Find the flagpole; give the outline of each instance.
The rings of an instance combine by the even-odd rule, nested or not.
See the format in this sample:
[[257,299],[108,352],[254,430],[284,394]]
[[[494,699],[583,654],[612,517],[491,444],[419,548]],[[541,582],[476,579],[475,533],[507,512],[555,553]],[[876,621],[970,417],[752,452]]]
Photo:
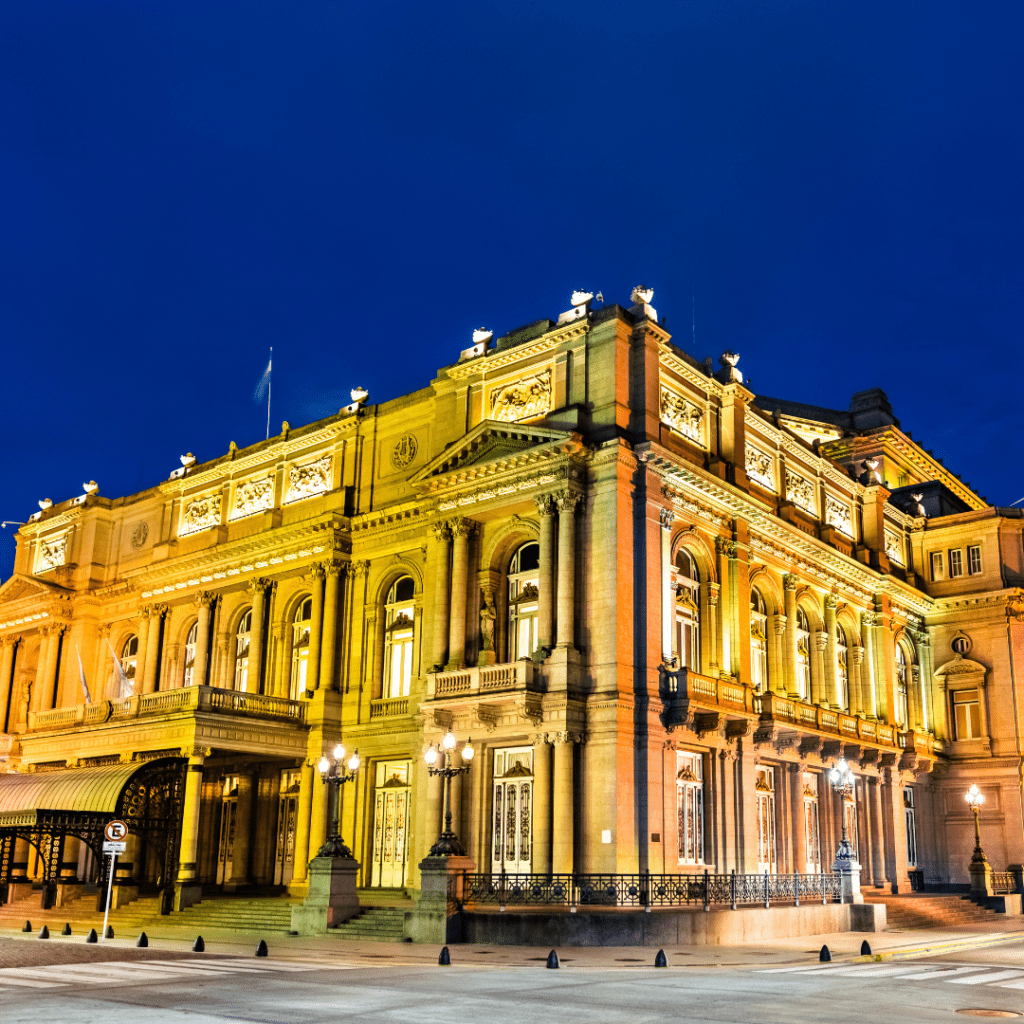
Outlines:
[[270,360],[268,366],[271,372],[268,378],[268,409],[267,416],[266,439],[269,440],[270,409],[271,403],[272,381],[272,345],[270,348]]

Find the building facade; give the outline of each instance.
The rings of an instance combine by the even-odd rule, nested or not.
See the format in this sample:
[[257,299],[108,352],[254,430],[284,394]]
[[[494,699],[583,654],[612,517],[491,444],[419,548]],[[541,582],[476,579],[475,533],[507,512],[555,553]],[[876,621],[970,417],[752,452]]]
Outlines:
[[[9,899],[40,883],[57,901],[98,876],[98,825],[117,812],[133,827],[116,880],[121,901],[157,888],[182,906],[201,891],[305,892],[308,863],[329,832],[327,795],[315,763],[341,741],[362,758],[357,780],[343,792],[340,830],[360,861],[361,886],[417,891],[418,867],[441,829],[442,791],[422,756],[448,729],[477,748],[472,770],[452,783],[453,825],[481,872],[827,872],[845,818],[869,887],[903,893],[916,881],[966,884],[974,827],[963,793],[974,782],[986,793],[982,839],[994,868],[1024,861],[1021,671],[1024,561],[1020,512],[992,507],[903,432],[882,391],[859,392],[844,411],[753,395],[729,352],[717,370],[675,346],[641,288],[630,306],[595,309],[585,294],[565,313],[494,339],[483,333],[423,390],[374,406],[360,393],[337,415],[201,463],[188,456],[163,484],[113,500],[96,490],[41,509],[18,531],[15,573],[0,588],[0,742],[0,883]],[[858,776],[854,793],[840,802],[827,786],[827,769],[844,756]]]

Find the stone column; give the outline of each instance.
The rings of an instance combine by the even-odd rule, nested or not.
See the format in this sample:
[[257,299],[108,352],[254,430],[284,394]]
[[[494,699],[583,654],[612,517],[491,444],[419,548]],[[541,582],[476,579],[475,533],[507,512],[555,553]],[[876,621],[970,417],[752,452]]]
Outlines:
[[41,628],[44,638],[40,653],[40,661],[37,670],[37,683],[33,697],[34,710],[41,712],[52,709],[55,703],[57,674],[61,636],[65,628],[62,624],[52,623]]
[[722,749],[719,754],[721,790],[719,808],[721,864],[719,871],[724,873],[732,869],[741,869],[738,851],[736,824],[736,792],[735,777],[736,755],[733,749]]
[[[144,692],[147,658],[149,646],[149,637],[151,630],[151,618],[152,610],[151,606],[144,606],[140,611],[140,617],[138,637],[138,647],[136,659],[136,671],[134,679],[132,680],[133,694],[140,694]],[[118,658],[122,659],[122,651],[118,649],[117,654]]]
[[310,819],[309,852],[311,859],[317,856],[320,849],[325,843],[327,838],[329,793],[328,787],[321,778],[319,771],[314,770],[312,790],[312,806]]
[[708,662],[706,666],[702,663],[701,670],[716,678],[720,668],[720,649],[718,625],[719,621],[719,611],[720,589],[719,584],[708,582],[705,586],[707,613],[706,617],[707,625],[707,640]]
[[293,876],[290,884],[297,887],[304,885],[307,879],[308,863],[310,859],[310,826],[313,792],[313,767],[304,763],[301,768],[299,797],[298,801],[293,869]]
[[319,687],[337,691],[339,687],[336,671],[336,657],[339,591],[342,566],[333,561],[326,564],[326,589],[324,603],[320,661],[319,668]]
[[944,740],[948,738],[947,709],[944,690],[937,685],[934,676],[934,653],[931,634],[924,632],[919,642],[920,655],[922,666],[922,683],[925,705],[928,710],[928,722],[937,739]]
[[870,842],[872,869],[871,875],[872,883],[877,887],[881,888],[884,884],[885,879],[883,850],[884,842],[884,832],[882,820],[882,805],[881,794],[882,782],[881,778],[868,778],[868,797],[871,838]]
[[458,775],[452,779],[450,796],[452,819],[452,831],[462,840],[464,847],[470,847],[469,837],[463,834],[463,817],[462,813],[463,803],[463,775]]
[[904,785],[898,769],[894,767],[883,768],[882,810],[884,824],[886,877],[892,893],[911,892],[907,857],[906,826],[903,791]]
[[449,659],[447,665],[449,671],[465,668],[466,619],[468,590],[469,558],[469,541],[475,524],[465,518],[450,521],[450,526],[454,539],[452,563],[451,598],[451,609],[449,627]]
[[426,781],[426,791],[427,797],[426,804],[427,810],[425,832],[423,839],[423,847],[425,855],[437,841],[443,829],[443,796],[444,790],[442,780],[438,775],[428,775]]
[[575,509],[583,497],[579,493],[565,490],[557,498],[559,513],[558,576],[557,623],[557,645],[570,648],[575,647]]
[[828,685],[826,677],[825,660],[826,650],[829,644],[829,634],[824,631],[817,631],[812,633],[814,662],[812,667],[811,680],[811,703],[822,705],[828,705]]
[[862,672],[864,656],[864,649],[860,646],[850,646],[848,650],[848,666],[851,708],[849,713],[863,716],[865,706],[863,689]]
[[201,887],[198,881],[197,856],[204,756],[201,751],[189,757],[184,797],[179,858],[174,898],[174,910],[179,911],[201,900]]
[[786,684],[789,697],[794,700],[809,700],[810,694],[802,695],[799,691],[798,650],[798,623],[796,594],[798,578],[795,574],[788,573],[783,576],[785,618],[786,618],[785,650]]
[[794,862],[791,866],[791,870],[796,873],[805,873],[807,869],[807,839],[805,823],[805,805],[803,779],[804,765],[799,763],[785,766],[788,774],[791,814],[791,825],[793,858]]
[[156,604],[151,607],[149,622],[150,622],[147,643],[143,692],[148,693],[154,692],[159,688],[160,680],[161,644],[162,636],[162,621],[169,607],[164,604]]
[[[757,767],[755,750],[746,736],[737,743],[740,784],[740,798],[737,802],[737,811],[739,818],[737,824],[741,839],[741,854],[738,859],[737,870],[742,866],[743,873],[756,873],[758,869],[758,838],[757,811]],[[776,821],[776,833],[779,828]]]
[[[11,727],[16,716],[16,709],[11,698],[14,655],[16,645],[18,641],[18,637],[6,636],[0,639],[0,733],[14,731]],[[10,715],[6,714],[10,703]],[[98,694],[98,699],[102,699],[102,694]]]
[[448,639],[450,616],[449,590],[451,569],[450,562],[451,540],[451,531],[447,523],[438,523],[433,528],[436,541],[435,550],[435,567],[434,576],[435,588],[433,618],[434,631],[433,652],[433,666],[436,671],[442,671],[447,661]]
[[266,578],[254,578],[249,581],[248,588],[252,598],[252,612],[248,663],[247,684],[248,692],[258,694],[262,692],[263,683],[264,626],[266,614],[266,590],[273,585],[271,580]]
[[250,881],[249,872],[249,856],[254,797],[253,774],[247,770],[238,775],[235,836],[230,873],[225,882],[225,890],[230,890],[245,885]]
[[536,502],[539,518],[539,576],[538,599],[538,647],[549,651],[553,646],[553,624],[552,617],[554,586],[554,524],[555,500],[551,494],[536,497]]
[[539,874],[549,874],[552,868],[552,749],[546,735],[541,734],[534,737],[534,752],[533,863],[533,872]]
[[783,696],[787,695],[787,681],[788,675],[785,653],[788,616],[781,614],[776,614],[771,618],[774,638],[769,654],[771,661],[769,681],[771,691]]
[[909,720],[906,724],[907,730],[924,730],[926,717],[924,713],[924,704],[921,693],[921,673],[919,663],[908,665],[909,676],[908,683],[908,716]]
[[863,695],[862,714],[870,720],[876,720],[878,716],[878,707],[876,691],[876,673],[873,630],[875,619],[874,612],[863,612],[861,616],[861,632],[864,645],[864,660],[861,671]]
[[197,624],[197,635],[192,677],[193,685],[207,685],[207,681],[209,658],[211,615],[214,598],[210,592],[204,591],[196,594]]
[[324,567],[321,563],[313,563],[307,578],[312,592],[312,605],[306,679],[306,690],[311,691],[318,687],[323,613],[324,611],[324,582],[326,574]]
[[720,649],[719,665],[721,671],[728,675],[736,674],[734,663],[735,652],[731,628],[731,590],[729,549],[733,542],[716,535],[715,542],[719,583],[721,595],[718,605],[718,630]]
[[836,615],[837,599],[834,594],[828,594],[825,598],[824,620],[827,643],[824,654],[824,703],[836,710],[840,709],[838,686],[837,648],[835,636],[836,630]]
[[671,664],[673,657],[673,636],[675,629],[675,596],[672,583],[671,530],[674,517],[672,510],[663,508],[659,511],[661,562],[661,611],[662,661],[666,664]]
[[574,745],[576,737],[568,732],[554,738],[554,768],[552,810],[552,872],[556,874],[570,874],[574,869]]

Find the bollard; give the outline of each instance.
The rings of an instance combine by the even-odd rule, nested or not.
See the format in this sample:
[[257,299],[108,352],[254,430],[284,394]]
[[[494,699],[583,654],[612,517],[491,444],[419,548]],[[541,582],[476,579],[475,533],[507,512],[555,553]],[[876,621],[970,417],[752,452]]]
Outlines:
[[112,925],[108,925],[104,934],[104,939],[110,939],[114,938],[114,930]]
[[860,955],[871,955],[872,951],[870,945],[867,940],[864,940],[861,945],[860,951]]
[[196,939],[192,947],[192,952],[205,952],[205,944],[203,939],[201,935],[196,938]]
[[261,939],[256,947],[255,956],[258,957],[268,957],[268,947],[265,940]]
[[26,920],[24,925],[22,929],[22,932],[28,933],[32,931],[32,926],[30,921]]
[[655,968],[667,968],[667,961],[665,953],[663,949],[660,949],[656,956],[654,964]]
[[546,966],[549,969],[558,969],[560,966],[556,951],[552,948],[547,959]]
[[144,931],[143,931],[138,938],[136,943],[136,947],[141,948],[148,948],[148,937]]
[[95,928],[91,928],[86,938],[86,943],[98,943],[98,936]]
[[827,945],[823,945],[819,953],[819,962],[831,962],[831,955]]
[[442,966],[447,966],[451,964],[449,948],[446,944],[441,951],[438,960],[438,964]]
[[38,938],[43,939],[49,939],[50,935],[48,927],[45,923],[41,928],[38,934]]
[[64,936],[68,936],[72,935],[70,923],[66,922],[62,930],[61,934]]

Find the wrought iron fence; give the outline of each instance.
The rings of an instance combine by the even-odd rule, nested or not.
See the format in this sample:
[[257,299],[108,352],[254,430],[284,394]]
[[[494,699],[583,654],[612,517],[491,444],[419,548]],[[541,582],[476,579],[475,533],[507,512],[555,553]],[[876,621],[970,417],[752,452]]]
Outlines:
[[629,907],[669,907],[702,906],[706,909],[715,904],[729,904],[733,910],[740,905],[787,903],[840,901],[842,895],[840,875],[830,873],[812,874],[714,874],[707,871],[700,874],[550,874],[462,873],[461,878],[461,904],[470,906],[485,905],[515,906],[530,905]]
[[992,872],[991,879],[993,893],[998,894],[1011,894],[1019,892],[1016,873],[1012,871],[1005,872]]

